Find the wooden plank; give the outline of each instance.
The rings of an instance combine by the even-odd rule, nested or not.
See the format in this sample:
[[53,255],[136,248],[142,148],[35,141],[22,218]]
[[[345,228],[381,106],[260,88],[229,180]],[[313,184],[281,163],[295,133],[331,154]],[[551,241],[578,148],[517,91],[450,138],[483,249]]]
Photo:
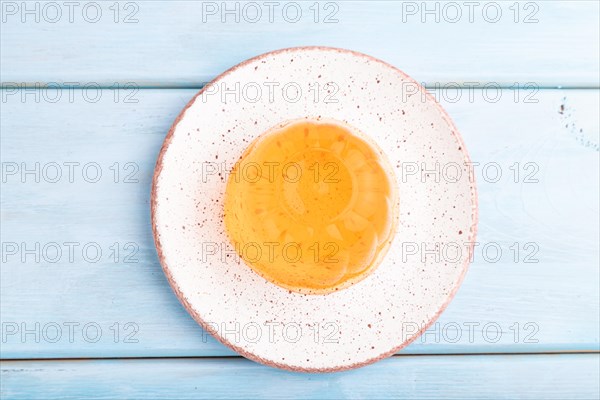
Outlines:
[[84,85],[93,82],[108,86],[118,83],[133,82],[140,86],[198,87],[226,69],[248,58],[275,49],[307,45],[318,45],[348,48],[367,53],[396,65],[418,80],[433,85],[438,82],[496,82],[508,86],[533,82],[541,86],[598,86],[599,50],[598,1],[519,1],[479,2],[474,5],[464,2],[436,3],[383,1],[323,1],[277,2],[272,10],[263,2],[235,2],[149,1],[139,0],[134,2],[99,2],[97,7],[83,3],[71,9],[62,3],[37,2],[26,6],[20,2],[3,2],[0,77],[3,83],[70,82]]
[[451,356],[397,356],[358,370],[329,374],[301,374],[278,370],[256,364],[244,359],[175,359],[59,361],[16,361],[2,363],[2,397],[7,399],[62,398],[175,398],[179,399],[254,398],[276,399],[285,398],[324,399],[355,398],[413,398],[442,399],[454,398],[467,399],[500,398],[555,399],[598,399],[599,389],[599,354],[571,355]]
[[[73,103],[66,94],[56,103],[19,93],[3,98],[0,143],[3,171],[1,192],[2,248],[1,288],[2,358],[162,356],[203,356],[232,355],[230,351],[206,335],[185,312],[171,291],[156,258],[149,221],[150,180],[158,150],[173,119],[196,91],[180,90],[141,90],[135,94],[136,103],[123,103],[124,93],[115,102],[114,94],[106,89],[98,102],[84,101],[81,91],[74,91]],[[535,104],[515,100],[515,92],[506,89],[497,103],[477,91],[455,103],[451,94],[439,97],[462,132],[473,160],[487,166],[476,170],[480,204],[479,243],[472,266],[459,293],[432,331],[405,349],[404,353],[449,353],[583,351],[598,350],[599,337],[598,252],[598,90],[543,90],[534,94]],[[495,162],[502,168],[502,178],[495,184],[495,168],[487,168]],[[36,173],[23,173],[24,168],[33,169],[40,162],[39,183],[35,182]],[[513,163],[519,162],[520,177],[515,184]],[[73,166],[73,184],[69,180],[68,162],[79,162]],[[91,183],[98,166],[103,175],[97,183]],[[62,177],[54,184],[55,168],[59,164]],[[502,257],[494,263],[496,248],[502,249]],[[127,184],[126,177],[136,171],[130,178],[139,182]],[[525,183],[525,174],[539,183]],[[489,244],[487,258],[483,254],[483,244]],[[98,163],[82,173],[86,163]],[[103,253],[95,263],[96,247]],[[55,263],[57,246],[63,252]],[[98,326],[103,332],[95,339]],[[525,170],[527,162],[536,164]],[[115,169],[120,170],[115,184]],[[520,249],[515,263],[515,248]]]

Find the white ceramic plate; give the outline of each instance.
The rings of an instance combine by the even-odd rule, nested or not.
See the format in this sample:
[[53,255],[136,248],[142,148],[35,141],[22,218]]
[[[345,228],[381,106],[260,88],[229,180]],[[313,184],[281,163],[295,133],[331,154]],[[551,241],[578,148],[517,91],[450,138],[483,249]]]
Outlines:
[[[304,47],[271,52],[249,60],[223,73],[197,95],[180,114],[167,136],[157,161],[152,192],[152,223],[159,258],[167,277],[177,296],[197,322],[222,342],[244,356],[267,365],[299,371],[335,371],[362,366],[393,354],[419,336],[442,312],[455,294],[466,272],[476,232],[477,212],[476,188],[469,174],[469,158],[458,131],[444,110],[413,80],[398,69],[364,54],[332,48]],[[338,120],[356,128],[382,148],[394,170],[399,196],[400,210],[397,232],[388,252],[379,267],[364,279],[348,288],[326,295],[308,295],[288,291],[263,279],[230,252],[222,218],[222,201],[229,169],[254,139],[278,123],[302,118]]]

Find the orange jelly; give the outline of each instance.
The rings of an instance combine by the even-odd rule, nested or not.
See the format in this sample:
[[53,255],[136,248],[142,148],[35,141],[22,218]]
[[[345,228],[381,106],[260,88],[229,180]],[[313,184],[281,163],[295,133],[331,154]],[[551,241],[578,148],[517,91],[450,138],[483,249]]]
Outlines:
[[268,131],[253,142],[244,153],[228,177],[224,205],[226,230],[235,250],[254,271],[272,283],[293,291],[314,294],[328,293],[348,286],[362,279],[378,266],[393,236],[397,215],[395,182],[391,170],[381,151],[341,124],[302,120],[281,125]]

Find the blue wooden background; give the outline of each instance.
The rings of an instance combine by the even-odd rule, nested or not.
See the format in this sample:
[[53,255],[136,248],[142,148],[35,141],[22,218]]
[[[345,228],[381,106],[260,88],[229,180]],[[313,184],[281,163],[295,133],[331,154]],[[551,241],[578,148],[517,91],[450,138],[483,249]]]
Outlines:
[[[270,21],[267,7],[260,1],[261,19],[244,3],[238,3],[239,16],[222,14],[224,6],[235,10],[236,3],[176,1],[80,2],[72,11],[60,1],[57,8],[47,3],[2,1],[0,44],[2,181],[1,186],[1,398],[158,398],[387,398],[599,398],[599,391],[599,105],[599,4],[595,1],[480,2],[470,15],[466,3],[370,1],[299,2],[303,15],[294,23],[294,7],[284,19],[282,11],[290,2],[279,2]],[[264,367],[239,357],[203,332],[180,305],[168,285],[156,257],[150,229],[149,208],[150,182],[158,150],[174,118],[205,82],[237,63],[266,51],[300,45],[326,45],[362,51],[392,63],[426,85],[448,111],[462,133],[473,160],[490,169],[476,169],[480,200],[479,250],[458,296],[428,333],[394,357],[358,370],[324,375],[292,373]],[[456,6],[463,15],[456,21]]]

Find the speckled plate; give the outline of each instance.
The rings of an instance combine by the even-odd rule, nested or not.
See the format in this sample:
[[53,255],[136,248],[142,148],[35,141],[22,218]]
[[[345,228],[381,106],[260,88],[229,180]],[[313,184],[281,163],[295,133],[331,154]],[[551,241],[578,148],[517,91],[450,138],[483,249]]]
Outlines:
[[[447,114],[415,81],[396,68],[372,57],[352,51],[319,47],[302,47],[271,52],[246,61],[223,73],[194,97],[177,118],[166,138],[157,161],[152,190],[152,225],[160,262],[176,295],[198,323],[220,341],[245,357],[272,366],[299,371],[336,371],[363,366],[393,354],[418,337],[443,311],[455,294],[466,272],[476,232],[477,212],[476,188],[469,171],[469,158],[459,133]],[[378,268],[363,280],[345,289],[326,295],[309,295],[288,291],[263,279],[231,253],[222,218],[222,204],[228,171],[252,141],[267,130],[285,121],[303,118],[343,121],[367,135],[384,151],[394,170],[400,204],[397,231],[389,250]]]

